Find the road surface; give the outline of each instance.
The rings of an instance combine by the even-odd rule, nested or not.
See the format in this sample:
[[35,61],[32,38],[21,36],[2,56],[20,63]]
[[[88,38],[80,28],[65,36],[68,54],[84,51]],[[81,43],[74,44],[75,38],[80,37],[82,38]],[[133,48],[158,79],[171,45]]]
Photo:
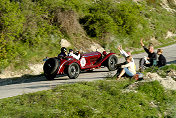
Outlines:
[[[56,86],[56,85],[73,83],[83,81],[87,81],[100,80],[106,78],[106,77],[112,75],[112,77],[115,73],[115,71],[109,73],[107,68],[101,68],[103,69],[98,69],[88,73],[81,73],[77,79],[68,79],[68,76],[57,77],[56,80],[50,81],[46,80],[44,76],[40,76],[32,77],[32,79],[27,79],[21,80],[18,82],[17,82],[10,84],[0,84],[0,99],[10,97],[24,94],[34,92],[51,89],[52,88]],[[176,44],[161,48],[164,49],[164,54],[167,60],[167,64],[176,63]],[[139,54],[133,55],[137,68],[138,68],[138,65],[139,59],[146,55],[147,57],[146,53],[143,53]],[[125,61],[123,58],[119,58],[119,63]]]

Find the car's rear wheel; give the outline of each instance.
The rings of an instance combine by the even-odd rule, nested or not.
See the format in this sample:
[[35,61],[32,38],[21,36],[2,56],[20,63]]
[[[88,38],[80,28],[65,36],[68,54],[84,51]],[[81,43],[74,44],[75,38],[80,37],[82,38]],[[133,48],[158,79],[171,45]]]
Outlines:
[[56,77],[54,76],[56,76],[59,65],[59,60],[55,58],[52,58],[48,59],[45,63],[43,67],[45,77],[47,78],[45,79],[52,80]]
[[116,56],[115,55],[111,55],[108,59],[107,64],[107,68],[108,66],[109,71],[114,71],[116,68],[116,66],[115,66],[118,62],[118,60]]
[[75,79],[79,76],[80,70],[80,68],[78,64],[77,63],[73,63],[69,65],[67,71],[68,71],[67,74],[68,72],[68,77],[71,79]]

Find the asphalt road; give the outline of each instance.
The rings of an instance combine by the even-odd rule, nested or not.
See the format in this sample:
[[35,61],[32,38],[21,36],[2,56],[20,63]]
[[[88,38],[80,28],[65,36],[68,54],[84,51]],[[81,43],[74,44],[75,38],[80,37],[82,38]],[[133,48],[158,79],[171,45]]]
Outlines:
[[[0,85],[0,99],[15,96],[29,93],[34,92],[51,89],[57,85],[73,83],[83,81],[87,81],[100,80],[105,78],[108,76],[113,76],[115,73],[115,71],[109,73],[107,68],[101,68],[103,69],[99,69],[95,70],[92,72],[81,73],[77,79],[68,79],[68,76],[57,77],[55,80],[51,81],[46,80],[44,76],[31,77],[33,78],[31,79],[24,80],[10,84],[5,85],[5,84]],[[164,54],[167,60],[167,64],[176,63],[176,44],[175,44],[173,45],[172,45],[162,48],[164,51],[163,55]],[[138,68],[138,65],[139,59],[146,55],[147,56],[145,53],[143,53],[139,54],[133,55],[137,68]],[[125,61],[123,58],[119,58],[119,63]]]

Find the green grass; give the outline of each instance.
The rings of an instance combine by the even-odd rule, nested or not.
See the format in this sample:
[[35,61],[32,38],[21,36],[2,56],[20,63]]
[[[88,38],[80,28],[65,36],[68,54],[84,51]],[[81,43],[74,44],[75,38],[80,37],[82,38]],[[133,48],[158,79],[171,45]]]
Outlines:
[[45,118],[50,118],[57,117],[66,118],[90,117],[97,118],[106,117],[104,118],[125,117],[139,118],[150,117],[174,117],[175,115],[174,111],[176,110],[175,103],[176,91],[171,91],[165,90],[157,81],[141,84],[139,86],[136,90],[136,92],[130,91],[132,92],[123,92],[129,85],[133,83],[133,81],[126,80],[122,81],[108,80],[100,80],[102,81],[86,82],[77,83],[75,84],[61,85],[51,90],[34,93],[27,94],[10,98],[0,99],[0,117],[4,117],[19,118],[23,117],[28,118],[28,117]]
[[[123,45],[124,49],[128,47],[126,50],[142,48],[139,43],[140,38],[144,38],[146,45],[150,42],[150,38],[154,38],[159,41],[163,45],[168,44],[168,41],[171,42],[175,40],[174,38],[165,39],[167,31],[170,31],[174,33],[176,32],[176,25],[175,21],[176,15],[168,11],[160,6],[161,0],[153,1],[154,2],[146,1],[142,1],[137,3],[130,0],[117,0],[120,2],[114,2],[114,0],[101,0],[97,1],[93,0],[36,0],[15,1],[11,2],[6,0],[1,0],[0,5],[0,12],[1,10],[0,19],[0,71],[4,71],[2,70],[9,66],[14,67],[14,70],[19,69],[26,68],[29,62],[36,63],[40,62],[43,57],[48,56],[57,56],[60,50],[60,40],[63,38],[69,40],[72,44],[72,48],[80,50],[80,45],[86,48],[87,44],[84,44],[84,40],[88,40],[97,42],[104,48],[108,51],[112,50],[113,52],[117,52],[117,45]],[[66,18],[64,19],[60,18],[64,21],[76,21],[73,23],[75,26],[65,28],[59,23],[60,19],[58,14],[62,14],[64,13],[73,14],[73,19]],[[71,27],[80,27],[80,32],[75,29]],[[79,43],[75,46],[73,42]],[[171,4],[172,8],[174,6]]]
[[147,68],[144,73],[150,72],[159,74],[161,77],[165,77],[169,75],[167,74],[172,71],[176,71],[176,65],[174,64],[170,64],[172,65],[167,65],[160,68],[156,67]]

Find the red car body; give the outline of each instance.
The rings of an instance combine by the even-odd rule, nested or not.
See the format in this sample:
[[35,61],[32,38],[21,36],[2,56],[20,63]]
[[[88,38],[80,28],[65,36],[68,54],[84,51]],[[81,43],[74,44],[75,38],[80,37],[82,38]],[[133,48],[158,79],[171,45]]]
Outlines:
[[106,54],[106,52],[101,53],[97,51],[98,52],[94,52],[86,53],[82,54],[79,60],[76,59],[71,56],[61,57],[61,58],[59,57],[51,58],[46,61],[43,68],[44,70],[44,74],[46,77],[46,78],[50,80],[55,78],[56,75],[65,74],[66,74],[70,77],[68,78],[74,79],[78,77],[80,72],[80,71],[91,70],[97,69],[103,67],[109,67],[107,68],[111,71],[115,70],[115,64],[117,64],[118,60],[116,56],[114,54],[116,53],[110,53]]

